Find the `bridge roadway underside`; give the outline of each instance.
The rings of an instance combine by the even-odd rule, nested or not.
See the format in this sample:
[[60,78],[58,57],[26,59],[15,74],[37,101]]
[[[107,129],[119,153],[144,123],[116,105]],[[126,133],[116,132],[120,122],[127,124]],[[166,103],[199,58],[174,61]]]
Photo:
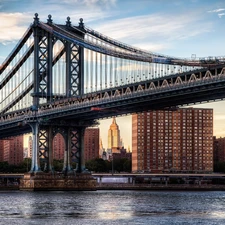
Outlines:
[[[185,85],[181,87],[163,88],[159,90],[150,92],[146,91],[141,91],[124,96],[120,96],[103,101],[94,101],[89,104],[83,104],[82,108],[78,108],[71,106],[70,109],[63,110],[63,106],[60,111],[53,111],[50,113],[38,114],[36,119],[44,119],[44,122],[39,122],[47,125],[54,124],[70,124],[72,120],[74,124],[80,124],[98,119],[109,118],[113,116],[130,114],[150,110],[174,110],[178,106],[186,106],[190,104],[194,104],[205,103],[210,101],[221,100],[225,99],[225,80],[221,80],[220,82],[206,82],[199,84],[193,84]],[[32,132],[30,126],[25,123],[21,119],[21,121],[12,122],[6,125],[0,124],[0,138],[3,138],[20,134]],[[93,107],[97,107],[103,110],[93,110]]]

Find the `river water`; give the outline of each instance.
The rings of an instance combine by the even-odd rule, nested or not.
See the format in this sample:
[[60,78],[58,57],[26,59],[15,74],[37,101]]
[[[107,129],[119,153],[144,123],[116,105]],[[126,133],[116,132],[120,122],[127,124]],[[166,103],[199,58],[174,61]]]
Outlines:
[[181,192],[169,191],[107,191],[85,192],[34,192],[12,191],[2,191],[0,194],[0,224],[33,225],[31,224],[46,225],[70,225],[74,224],[85,225],[100,225],[105,224],[120,225],[127,224],[131,225],[152,224],[157,225],[182,224],[225,224],[225,192],[216,192],[212,191],[208,192],[180,191]]

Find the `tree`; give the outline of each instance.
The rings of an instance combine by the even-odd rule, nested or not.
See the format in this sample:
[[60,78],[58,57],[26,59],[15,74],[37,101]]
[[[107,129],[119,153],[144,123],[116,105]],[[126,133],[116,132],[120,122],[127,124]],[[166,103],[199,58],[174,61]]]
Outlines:
[[92,171],[96,172],[97,170],[97,166],[98,168],[97,163],[95,160],[90,160],[86,162],[85,167],[90,171]]
[[86,162],[85,166],[89,171],[100,172],[108,172],[108,165],[107,161],[104,160],[100,158],[95,158],[97,159],[90,160]]
[[225,162],[216,162],[218,163],[214,163],[214,172],[225,172]]
[[53,162],[53,166],[55,171],[61,172],[63,169],[63,160],[58,160],[54,159]]
[[131,160],[128,159],[124,162],[123,167],[123,171],[127,172],[131,172],[132,168],[132,164]]
[[5,162],[0,162],[0,172],[8,172],[9,168],[9,166],[8,162],[4,161]]

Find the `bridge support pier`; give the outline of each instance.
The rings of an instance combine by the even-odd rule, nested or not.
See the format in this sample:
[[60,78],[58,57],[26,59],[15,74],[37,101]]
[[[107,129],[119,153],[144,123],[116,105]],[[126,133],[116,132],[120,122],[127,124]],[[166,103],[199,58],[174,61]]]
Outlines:
[[[45,190],[96,190],[96,181],[90,173],[84,173],[85,169],[84,152],[84,133],[86,126],[78,126],[72,125],[64,126],[56,125],[42,125],[37,122],[33,122],[29,123],[32,128],[33,136],[33,146],[32,163],[30,172],[24,176],[24,177],[21,181],[20,190],[32,190],[36,191]],[[54,171],[53,160],[53,144],[52,144],[54,137],[59,132],[63,137],[65,141],[64,164],[62,173],[57,173]],[[45,165],[44,171],[41,166],[40,160],[44,160],[46,167]],[[76,169],[72,168],[72,162],[77,162]]]
[[32,146],[32,162],[31,166],[30,173],[34,173],[39,172],[41,171],[40,167],[39,152],[38,153],[39,149],[39,140],[38,135],[39,129],[39,125],[37,121],[33,121],[35,122],[30,122],[29,125],[31,126],[32,130],[33,139]]
[[[29,122],[29,124],[32,129],[33,138],[32,151],[32,162],[31,166],[30,173],[45,172],[54,172],[53,157],[53,140],[56,134],[59,133],[63,136],[65,144],[64,156],[63,173],[67,174],[68,173],[74,173],[74,170],[79,173],[81,173],[85,170],[84,149],[84,134],[86,126],[74,126],[46,125],[42,126],[39,122],[35,120],[36,121]],[[72,162],[76,162],[76,168],[72,168]],[[41,168],[41,160],[45,164],[44,168]]]

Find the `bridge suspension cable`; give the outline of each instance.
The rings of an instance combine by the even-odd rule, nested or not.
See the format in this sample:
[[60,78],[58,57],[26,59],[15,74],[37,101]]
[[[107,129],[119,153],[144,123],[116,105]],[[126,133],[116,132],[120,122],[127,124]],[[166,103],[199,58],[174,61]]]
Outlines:
[[[52,69],[52,93],[49,95],[53,95],[52,101],[72,95],[77,95],[71,89],[67,89],[66,83],[66,64],[65,43],[69,43],[72,51],[75,55],[80,47],[84,49],[84,94],[134,83],[146,80],[152,80],[173,74],[186,72],[199,69],[203,66],[218,65],[225,62],[225,57],[217,58],[212,58],[204,61],[204,59],[192,60],[182,59],[146,51],[122,43],[104,35],[85,26],[83,30],[78,27],[61,25],[39,22],[37,25],[42,31],[44,39],[50,34],[54,36],[53,49],[53,58],[51,63]],[[32,35],[32,27],[29,27],[15,48],[0,67],[0,87],[1,93],[0,97],[1,109],[2,112],[13,111],[33,103],[31,93],[34,87],[33,73],[34,63],[33,56],[34,58],[34,39]],[[44,85],[39,97],[41,104],[45,104],[49,96]],[[46,81],[46,71],[42,71],[40,77],[40,85]],[[47,63],[47,57],[43,52],[44,63]],[[44,40],[40,47],[46,49]],[[84,37],[78,35],[75,31],[79,31],[79,33],[83,33]],[[74,63],[74,67],[78,66],[75,58]]]

